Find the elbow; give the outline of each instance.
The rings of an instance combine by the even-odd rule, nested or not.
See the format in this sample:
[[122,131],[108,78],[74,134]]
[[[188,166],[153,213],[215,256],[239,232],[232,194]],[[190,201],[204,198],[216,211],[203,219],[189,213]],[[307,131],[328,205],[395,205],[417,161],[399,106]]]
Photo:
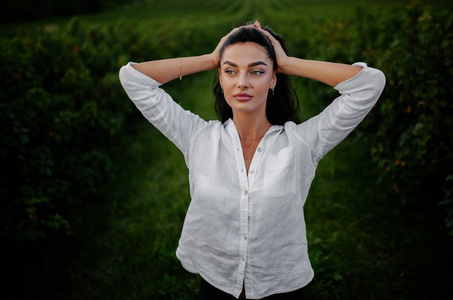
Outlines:
[[364,97],[369,101],[373,103],[376,103],[384,90],[386,80],[385,78],[385,74],[380,70],[372,68],[368,68],[372,70],[369,74],[370,76],[368,80],[368,84],[366,89],[363,90],[368,94]]
[[126,76],[126,66],[122,66],[119,71],[119,78],[120,82],[124,88],[124,84]]
[[371,77],[370,84],[368,89],[368,96],[365,98],[368,98],[369,103],[374,106],[378,101],[385,87],[386,83],[386,79],[385,74],[381,71],[377,69],[373,69]]
[[386,83],[386,79],[385,75],[382,71],[378,70],[377,70],[378,72],[378,76],[377,74],[378,80],[379,91],[380,90],[382,92],[384,88]]
[[385,75],[381,70],[375,69],[374,68],[375,72],[373,81],[375,82],[375,91],[380,97],[380,95],[384,89],[386,83],[386,79]]
[[386,82],[386,78],[384,73],[381,71],[377,69],[373,69],[373,71],[372,80],[370,81],[371,85],[369,90],[370,94],[370,99],[374,104],[377,102],[381,95],[385,87]]

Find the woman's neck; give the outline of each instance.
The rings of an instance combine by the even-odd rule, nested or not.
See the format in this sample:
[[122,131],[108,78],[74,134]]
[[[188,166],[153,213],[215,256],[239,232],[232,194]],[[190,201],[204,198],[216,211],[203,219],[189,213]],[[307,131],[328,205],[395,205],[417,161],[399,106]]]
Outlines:
[[241,139],[252,139],[252,140],[260,138],[265,135],[265,134],[272,125],[271,125],[266,116],[257,118],[250,117],[249,115],[241,114],[237,114],[233,116],[233,121]]

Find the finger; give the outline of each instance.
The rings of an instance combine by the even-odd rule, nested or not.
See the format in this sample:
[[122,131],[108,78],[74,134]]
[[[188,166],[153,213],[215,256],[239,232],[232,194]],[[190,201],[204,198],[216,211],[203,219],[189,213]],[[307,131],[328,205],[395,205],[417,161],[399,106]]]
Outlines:
[[256,20],[253,24],[247,25],[243,26],[245,27],[250,28],[254,27],[253,28],[261,29],[261,26],[258,20]]
[[253,24],[255,28],[261,29],[261,26],[258,20],[256,20],[254,24]]
[[269,32],[261,28],[256,28],[261,32],[271,41],[272,45],[276,46],[275,45],[275,42],[278,42]]
[[272,38],[272,35],[267,31],[261,28],[258,28],[256,29],[263,33],[267,36],[271,36]]

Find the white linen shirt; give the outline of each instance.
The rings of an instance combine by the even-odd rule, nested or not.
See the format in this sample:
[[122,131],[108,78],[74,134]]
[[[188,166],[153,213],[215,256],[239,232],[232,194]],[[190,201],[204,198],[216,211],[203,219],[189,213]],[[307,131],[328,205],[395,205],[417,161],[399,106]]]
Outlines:
[[191,201],[188,209],[176,254],[185,269],[190,272],[199,274],[213,286],[238,298],[244,284],[247,298],[258,299],[274,294],[288,292],[304,287],[312,280],[314,273],[308,257],[306,231],[303,208],[318,163],[323,156],[347,136],[363,119],[378,99],[385,85],[385,77],[381,71],[368,67],[363,63],[354,64],[364,68],[356,76],[339,84],[335,87],[341,94],[322,113],[299,125],[289,121],[282,126],[273,125],[259,143],[247,174],[239,136],[234,123],[231,119],[223,123],[216,121],[207,122],[191,112],[183,110],[160,86],[158,82],[134,69],[130,63],[120,69],[120,80],[128,95],[145,117],[180,149],[188,166]]

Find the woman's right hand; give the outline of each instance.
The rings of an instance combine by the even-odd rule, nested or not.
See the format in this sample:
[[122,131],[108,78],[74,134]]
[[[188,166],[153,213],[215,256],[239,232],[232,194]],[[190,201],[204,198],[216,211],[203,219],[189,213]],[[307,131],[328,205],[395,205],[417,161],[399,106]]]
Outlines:
[[219,67],[220,61],[220,51],[227,38],[234,32],[240,28],[235,28],[222,38],[218,44],[215,49],[211,54],[212,59],[214,64],[218,67]]

